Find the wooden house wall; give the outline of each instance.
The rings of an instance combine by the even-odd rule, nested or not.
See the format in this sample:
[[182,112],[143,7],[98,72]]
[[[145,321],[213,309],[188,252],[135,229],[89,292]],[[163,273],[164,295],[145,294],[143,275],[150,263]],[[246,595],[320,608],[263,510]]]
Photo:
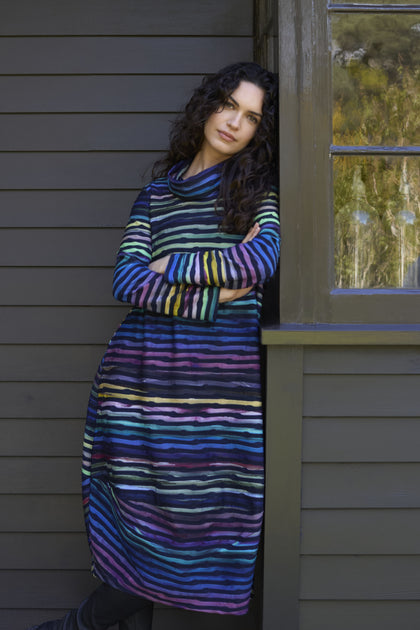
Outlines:
[[[266,577],[272,576],[265,596],[269,604],[266,630],[282,627],[295,630],[412,630],[417,627],[420,613],[420,405],[420,354],[418,346],[328,346],[269,346],[269,380],[267,442]],[[273,606],[277,597],[277,613]]]
[[121,0],[98,0],[57,3],[53,0],[2,0],[0,12],[0,394],[0,629],[17,630],[50,618],[77,604],[93,587],[80,501],[80,458],[82,433],[89,388],[104,347],[127,309],[113,301],[111,293],[112,265],[132,202],[150,172],[150,165],[166,146],[169,123],[201,76],[232,61],[253,59],[253,2],[249,0]]
[[411,629],[417,626],[420,613],[420,547],[419,536],[420,514],[420,354],[418,348],[309,348],[304,351],[302,454],[302,523],[300,596],[301,600],[301,630],[372,630]]

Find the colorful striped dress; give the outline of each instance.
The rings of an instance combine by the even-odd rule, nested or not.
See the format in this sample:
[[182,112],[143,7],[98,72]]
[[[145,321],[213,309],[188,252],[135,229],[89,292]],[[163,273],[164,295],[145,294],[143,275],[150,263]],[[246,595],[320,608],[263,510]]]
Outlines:
[[[112,338],[98,370],[90,396],[84,446],[83,473],[84,506],[94,574],[110,585],[155,601],[191,610],[230,614],[247,613],[263,514],[264,465],[260,372],[259,323],[263,282],[275,271],[279,253],[279,225],[276,193],[268,193],[256,217],[262,229],[253,241],[242,245],[243,236],[219,232],[220,214],[214,210],[223,166],[217,165],[183,181],[182,176],[188,165],[183,163],[173,168],[167,178],[160,178],[144,188],[136,200],[119,250],[114,277],[114,296],[133,306]],[[228,303],[218,303],[220,287],[239,288],[255,285],[249,295]],[[149,262],[166,254],[172,254],[164,276],[148,269]]]

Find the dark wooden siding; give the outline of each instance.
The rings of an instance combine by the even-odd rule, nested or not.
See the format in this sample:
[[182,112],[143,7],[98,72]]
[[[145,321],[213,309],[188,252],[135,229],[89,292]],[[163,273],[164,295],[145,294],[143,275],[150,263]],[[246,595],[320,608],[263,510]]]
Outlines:
[[420,610],[420,545],[418,536],[420,521],[420,429],[419,401],[420,383],[420,354],[418,348],[333,347],[329,348],[305,348],[303,358],[302,489],[300,591],[300,630],[372,630],[411,629],[417,626]]
[[[0,10],[0,265],[0,401],[0,559],[0,628],[19,630],[42,620],[61,615],[62,611],[77,604],[93,587],[80,502],[80,453],[85,410],[91,382],[104,347],[126,309],[113,301],[111,294],[112,265],[124,225],[137,192],[149,174],[152,161],[165,149],[170,121],[202,75],[235,60],[253,58],[253,4],[251,0],[177,0],[74,1],[57,5],[53,0],[5,0]],[[162,612],[156,623],[161,628],[174,622]]]
[[[412,630],[417,627],[420,610],[420,412],[420,355],[418,333],[408,340],[411,345],[398,345],[399,331],[378,333],[375,344],[352,345],[352,339],[363,338],[357,331],[347,331],[345,345],[334,345],[325,332],[313,333],[310,326],[306,332],[266,331],[264,337],[268,343],[267,462],[265,549],[265,630],[284,628],[300,630]],[[306,345],[304,336],[311,337],[315,345]],[[338,338],[341,332],[329,332]]]

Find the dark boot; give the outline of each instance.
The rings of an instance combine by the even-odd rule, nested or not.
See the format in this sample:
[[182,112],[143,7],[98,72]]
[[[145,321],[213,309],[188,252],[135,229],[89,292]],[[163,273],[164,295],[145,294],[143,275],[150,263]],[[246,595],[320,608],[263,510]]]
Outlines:
[[119,623],[119,630],[151,630],[153,611],[153,603],[145,598],[121,591],[115,589],[106,584],[103,584],[95,590],[79,609],[78,617],[80,617],[79,626],[80,630],[104,630]]
[[72,610],[61,619],[47,622],[31,628],[28,630],[106,630],[119,622],[121,630],[151,630],[153,610],[153,604],[144,598],[114,589],[106,584],[102,584],[83,602],[77,610]]
[[131,616],[119,622],[118,630],[151,630],[152,626],[153,610],[153,606],[149,605],[140,610]]

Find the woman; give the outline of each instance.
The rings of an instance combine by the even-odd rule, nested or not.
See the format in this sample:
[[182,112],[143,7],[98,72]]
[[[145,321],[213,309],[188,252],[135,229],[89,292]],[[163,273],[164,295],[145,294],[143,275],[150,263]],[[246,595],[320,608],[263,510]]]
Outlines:
[[276,82],[274,76],[254,63],[237,63],[203,80],[173,128],[168,155],[154,167],[157,177],[142,190],[135,203],[118,254],[114,277],[114,297],[134,306],[113,337],[98,371],[90,398],[84,443],[83,488],[85,514],[94,573],[104,583],[78,608],[63,619],[37,626],[43,630],[104,629],[141,609],[144,629],[151,627],[153,601],[191,610],[240,615],[247,612],[263,515],[263,439],[259,350],[259,321],[263,282],[275,272],[279,251],[278,203],[273,188],[276,169]]

